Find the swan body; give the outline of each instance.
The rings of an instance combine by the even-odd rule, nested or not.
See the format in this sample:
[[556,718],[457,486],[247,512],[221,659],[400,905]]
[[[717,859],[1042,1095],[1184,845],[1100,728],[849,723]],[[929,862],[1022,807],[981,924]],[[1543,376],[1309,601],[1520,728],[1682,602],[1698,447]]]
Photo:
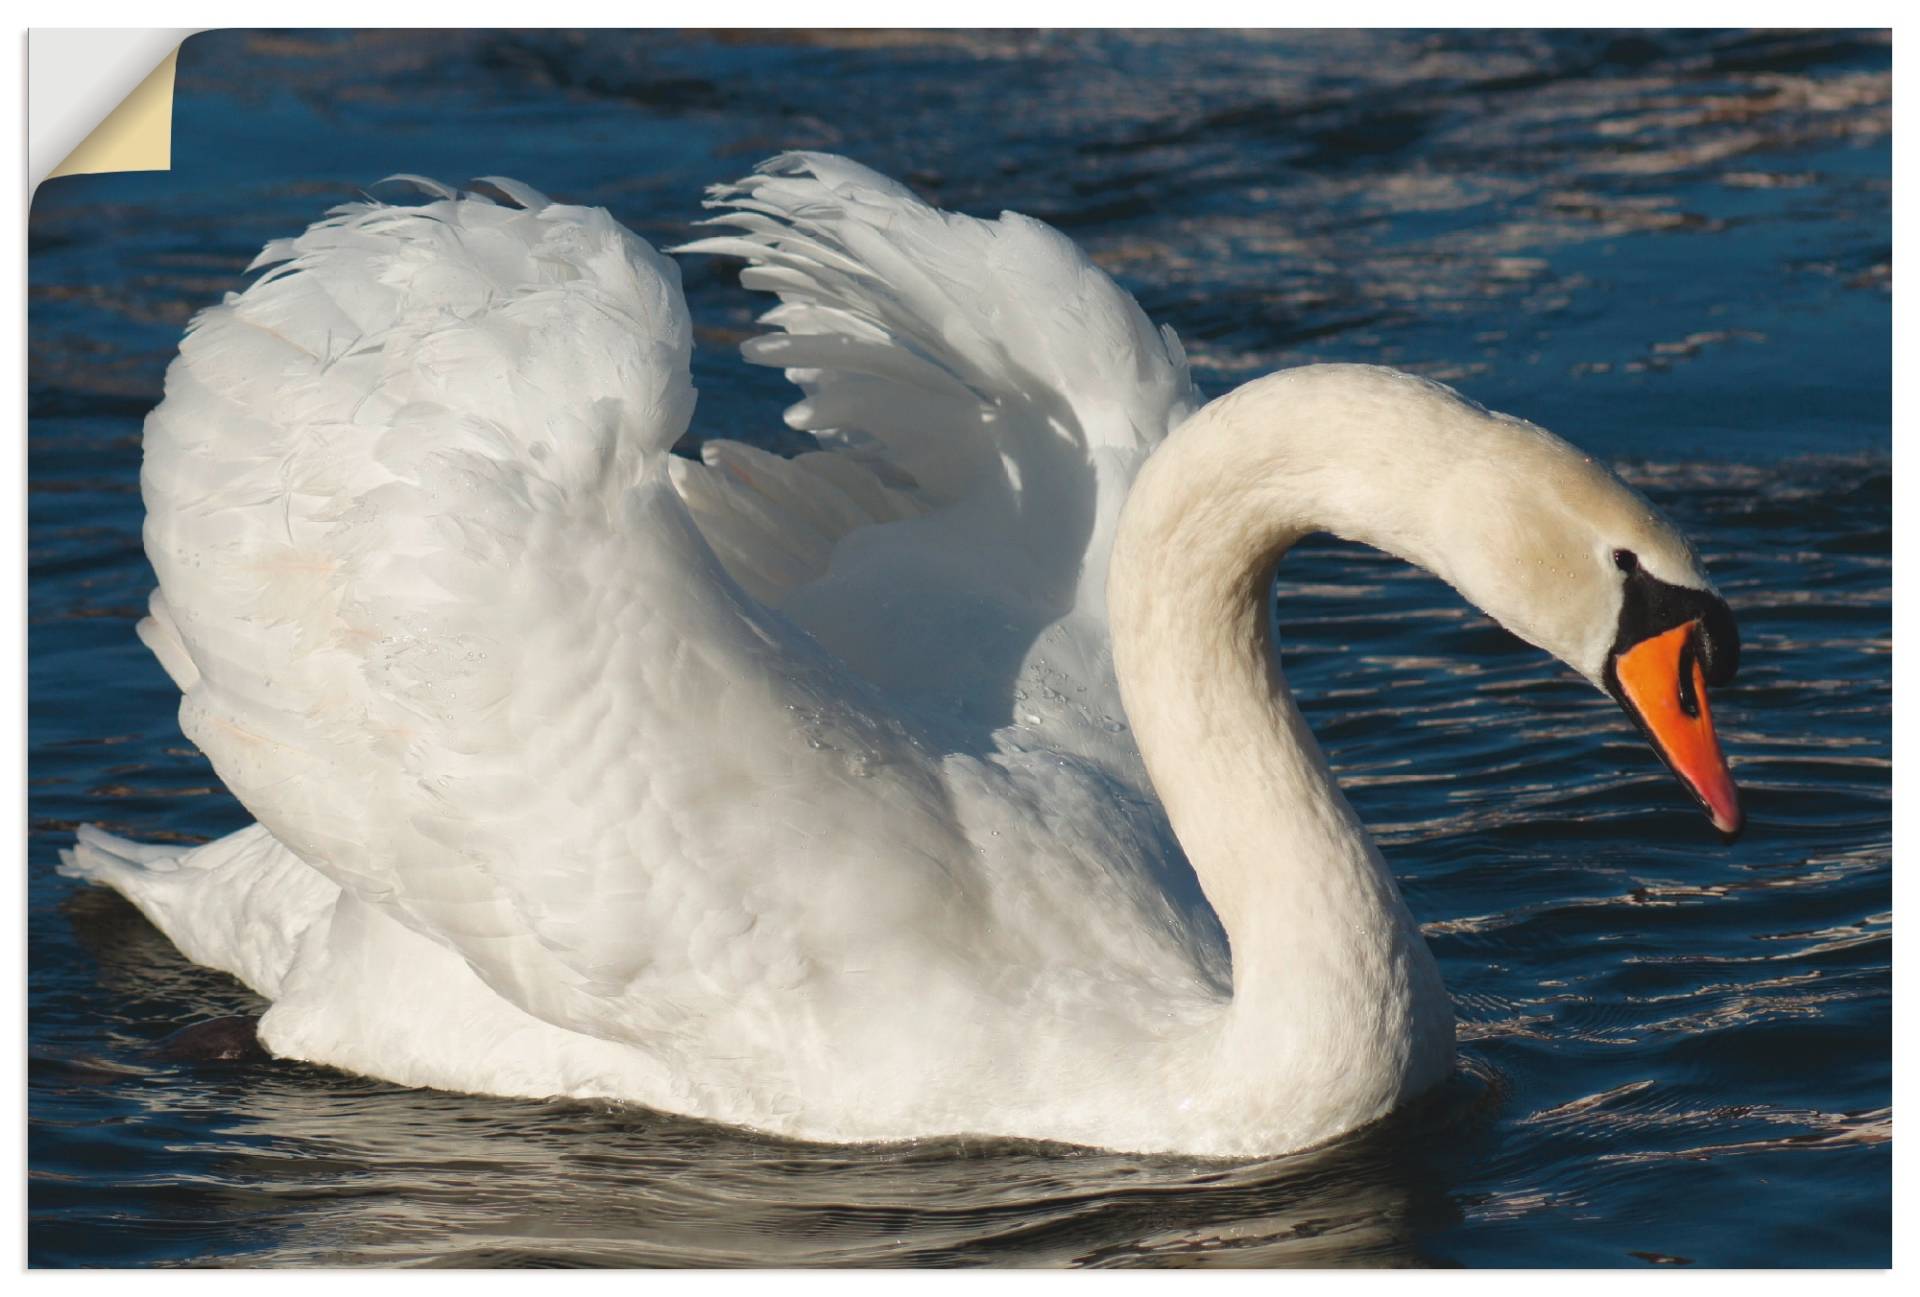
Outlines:
[[1011,213],[991,222],[943,213],[846,159],[792,154],[712,196],[722,231],[681,251],[742,257],[744,284],[779,298],[747,358],[784,369],[804,393],[786,417],[822,445],[792,460],[711,438],[697,460],[668,453],[693,421],[689,323],[676,267],[608,217],[493,180],[505,203],[431,187],[425,206],[351,205],[260,257],[269,272],[194,322],[145,431],[146,546],[160,582],[139,632],[182,690],[180,724],[259,823],[194,851],[138,846],[86,827],[65,868],[125,893],[194,960],[233,973],[272,1002],[258,1029],[268,1050],[401,1082],[488,1094],[610,1098],[814,1140],[866,1141],[973,1132],[1212,1156],[1280,1153],[1376,1119],[1449,1073],[1454,1023],[1439,973],[1378,852],[1339,790],[1278,673],[1266,597],[1275,564],[1302,534],[1329,529],[1428,566],[1507,626],[1625,698],[1646,678],[1636,628],[1684,627],[1707,679],[1731,671],[1730,622],[1686,542],[1609,472],[1552,436],[1415,377],[1361,365],[1287,370],[1203,404],[1177,342],[1059,233]]

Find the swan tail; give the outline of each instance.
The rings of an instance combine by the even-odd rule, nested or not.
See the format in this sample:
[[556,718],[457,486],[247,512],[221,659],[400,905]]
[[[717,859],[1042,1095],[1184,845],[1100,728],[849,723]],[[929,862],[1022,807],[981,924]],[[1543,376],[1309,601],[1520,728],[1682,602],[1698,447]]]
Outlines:
[[[771,330],[742,344],[746,360],[783,369],[805,396],[785,413],[788,425],[807,432],[923,512],[989,492],[1014,492],[1020,499],[1019,516],[1087,515],[1096,521],[1062,556],[1058,528],[1038,522],[1028,547],[1041,565],[1081,564],[1080,602],[1103,606],[1105,554],[1125,491],[1144,456],[1199,402],[1180,343],[1171,330],[1155,329],[1137,303],[1071,241],[1043,223],[1011,212],[990,221],[940,211],[886,177],[835,155],[788,152],[763,164],[752,176],[710,190],[711,225],[728,230],[671,250],[744,258],[743,286],[773,293],[781,303],[760,318]],[[764,487],[725,481],[723,468],[713,464],[712,514],[730,499],[750,513]],[[780,500],[791,513],[828,493],[803,480]]]
[[79,826],[74,847],[61,851],[59,873],[116,891],[135,906],[193,962],[229,973],[269,1000],[277,997],[303,934],[330,911],[340,891],[256,824],[212,843],[190,849],[142,844],[113,835],[93,825]]

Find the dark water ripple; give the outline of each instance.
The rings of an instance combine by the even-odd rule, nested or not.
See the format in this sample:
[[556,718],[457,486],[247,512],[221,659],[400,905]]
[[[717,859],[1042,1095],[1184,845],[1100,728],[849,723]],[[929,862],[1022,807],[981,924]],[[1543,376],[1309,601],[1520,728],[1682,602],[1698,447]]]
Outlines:
[[[1884,1265],[1889,1258],[1891,865],[1890,42],[1877,33],[657,34],[235,32],[196,37],[182,54],[173,173],[54,181],[32,211],[29,490],[29,1248],[34,1264]],[[1065,227],[1185,337],[1209,390],[1303,360],[1382,360],[1438,376],[1610,456],[1697,540],[1742,623],[1742,675],[1713,699],[1752,821],[1743,841],[1723,849],[1610,703],[1479,617],[1435,581],[1356,547],[1316,540],[1288,561],[1280,592],[1288,672],[1358,807],[1379,834],[1448,977],[1461,1027],[1460,1072],[1431,1102],[1326,1150],[1237,1166],[981,1140],[871,1150],[798,1146],[636,1110],[425,1094],[277,1061],[190,1062],[162,1044],[182,1024],[259,1009],[235,983],[188,965],[126,905],[53,876],[54,852],[83,820],[146,840],[203,841],[245,820],[173,724],[174,692],[130,633],[151,581],[139,547],[138,426],[187,317],[232,287],[256,247],[387,172],[517,175],[561,197],[604,205],[657,243],[683,238],[700,187],[788,146],[846,150],[965,210],[1021,209]],[[757,309],[720,266],[693,264],[686,281],[701,335],[699,428],[782,447],[779,376],[743,368],[729,350]]]

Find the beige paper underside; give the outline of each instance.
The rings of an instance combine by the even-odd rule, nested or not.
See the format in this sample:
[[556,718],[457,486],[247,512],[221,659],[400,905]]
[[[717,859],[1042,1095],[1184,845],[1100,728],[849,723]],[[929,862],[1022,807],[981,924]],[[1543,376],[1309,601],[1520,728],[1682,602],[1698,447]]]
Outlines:
[[178,50],[177,46],[50,174],[49,178],[75,174],[170,169],[173,95]]

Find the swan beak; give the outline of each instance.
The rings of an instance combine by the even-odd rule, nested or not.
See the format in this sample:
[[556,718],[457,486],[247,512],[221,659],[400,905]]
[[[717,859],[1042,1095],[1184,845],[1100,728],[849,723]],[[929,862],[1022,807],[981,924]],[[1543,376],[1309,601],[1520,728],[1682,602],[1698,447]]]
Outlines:
[[1713,727],[1697,640],[1701,623],[1696,619],[1647,638],[1615,654],[1611,665],[1615,696],[1648,737],[1656,751],[1705,810],[1716,829],[1731,843],[1744,825],[1738,795]]

